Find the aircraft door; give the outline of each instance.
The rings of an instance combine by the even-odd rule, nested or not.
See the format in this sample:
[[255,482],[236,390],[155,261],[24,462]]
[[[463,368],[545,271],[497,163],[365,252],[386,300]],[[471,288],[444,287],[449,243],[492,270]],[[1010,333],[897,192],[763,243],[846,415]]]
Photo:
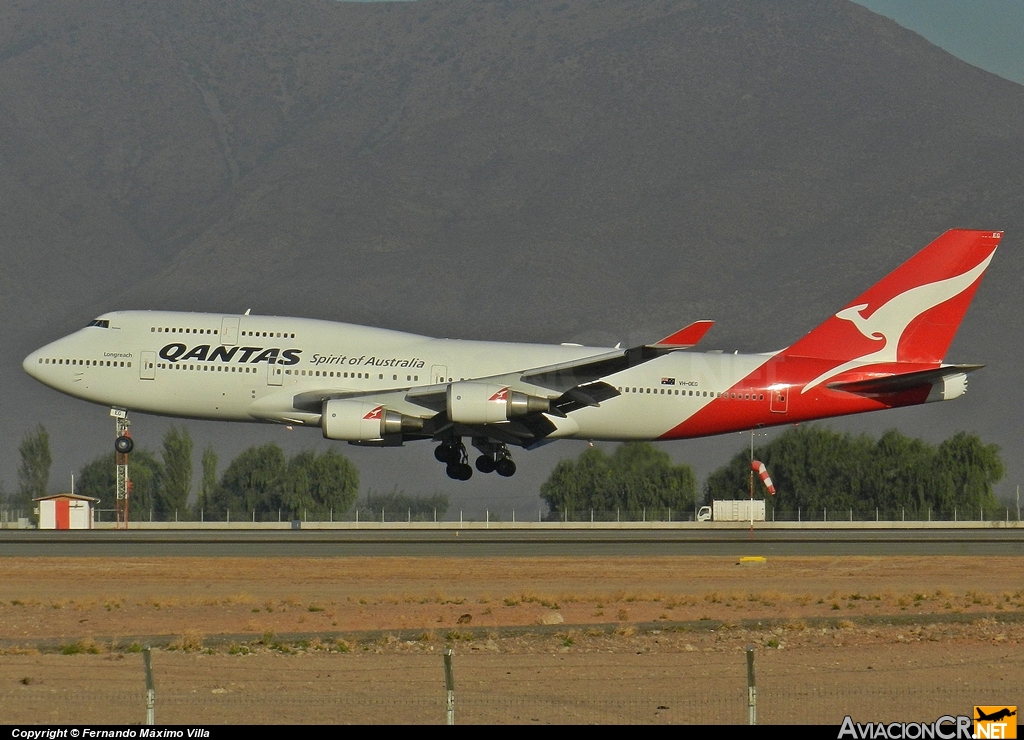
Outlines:
[[239,317],[226,317],[222,320],[221,341],[221,345],[232,346],[237,344],[238,332],[240,320]]
[[140,368],[140,379],[145,380],[151,380],[155,379],[155,365],[156,353],[152,351],[144,351],[140,353],[141,357]]
[[283,382],[283,369],[281,366],[274,364],[268,364],[268,369],[267,382],[268,386],[282,386]]
[[769,389],[770,395],[770,411],[773,413],[786,413],[788,409],[788,404],[789,388],[787,387]]
[[431,371],[432,384],[437,384],[447,382],[447,366],[441,365],[433,365]]

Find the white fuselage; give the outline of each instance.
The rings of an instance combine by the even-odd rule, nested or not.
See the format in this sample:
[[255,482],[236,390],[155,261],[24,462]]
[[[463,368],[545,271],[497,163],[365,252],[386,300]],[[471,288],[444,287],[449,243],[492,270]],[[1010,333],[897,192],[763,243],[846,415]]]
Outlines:
[[[425,418],[431,413],[405,398],[406,391],[458,381],[502,376],[608,353],[608,348],[437,339],[389,330],[301,318],[152,311],[127,311],[106,313],[84,329],[41,348],[23,361],[27,373],[54,389],[97,404],[160,415],[213,420],[262,421],[319,426],[320,413],[295,408],[293,400],[298,394],[318,392],[386,399],[388,409]],[[597,406],[578,409],[566,417],[548,416],[558,430],[549,436],[619,440],[660,438],[768,361],[772,356],[674,352],[602,379],[622,392]],[[537,387],[537,394],[559,395]],[[764,396],[753,404],[768,407]]]

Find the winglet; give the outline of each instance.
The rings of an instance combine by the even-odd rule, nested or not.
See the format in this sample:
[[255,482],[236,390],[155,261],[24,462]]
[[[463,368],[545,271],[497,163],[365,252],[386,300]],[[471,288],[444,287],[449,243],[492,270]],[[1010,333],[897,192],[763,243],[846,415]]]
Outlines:
[[683,328],[671,335],[649,346],[670,349],[683,349],[692,347],[699,343],[704,336],[711,328],[715,322],[710,320],[699,320]]

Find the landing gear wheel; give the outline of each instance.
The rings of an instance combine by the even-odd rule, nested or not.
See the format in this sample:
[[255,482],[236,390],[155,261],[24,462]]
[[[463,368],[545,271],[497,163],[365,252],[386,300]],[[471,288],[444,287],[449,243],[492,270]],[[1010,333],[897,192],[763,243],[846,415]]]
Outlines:
[[493,458],[487,455],[480,455],[477,459],[475,464],[478,471],[485,474],[488,474],[492,472],[496,469],[496,464]]
[[457,465],[461,462],[462,452],[457,445],[445,443],[438,446],[434,452],[435,459],[449,465]]
[[510,477],[514,475],[516,471],[516,464],[509,458],[504,458],[497,461],[495,465],[495,468],[498,474],[503,477]]
[[464,463],[458,463],[456,464],[448,464],[446,468],[446,474],[453,479],[463,481],[467,481],[472,477],[473,471],[472,467]]
[[128,454],[134,449],[134,441],[129,436],[119,436],[115,441],[115,452],[122,454]]

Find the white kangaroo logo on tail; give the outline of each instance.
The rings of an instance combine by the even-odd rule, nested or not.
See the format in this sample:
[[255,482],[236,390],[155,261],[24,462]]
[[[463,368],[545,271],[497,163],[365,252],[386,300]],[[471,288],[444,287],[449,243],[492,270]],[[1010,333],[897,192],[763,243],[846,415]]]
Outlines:
[[804,386],[801,392],[805,393],[825,381],[851,369],[865,365],[898,362],[897,349],[903,334],[911,322],[925,312],[960,294],[976,281],[986,269],[995,251],[974,268],[960,275],[913,288],[892,298],[866,318],[861,312],[869,307],[867,303],[849,307],[838,312],[835,317],[851,322],[868,339],[884,342],[880,349],[848,361],[819,376]]

